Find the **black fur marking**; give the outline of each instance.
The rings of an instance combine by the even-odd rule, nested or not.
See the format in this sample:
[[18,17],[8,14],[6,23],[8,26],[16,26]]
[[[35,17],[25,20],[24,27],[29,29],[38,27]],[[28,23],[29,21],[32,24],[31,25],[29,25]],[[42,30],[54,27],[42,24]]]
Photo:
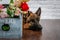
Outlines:
[[41,9],[40,6],[36,12],[36,13],[39,17],[41,14]]
[[37,31],[41,31],[42,29],[42,27],[37,20],[31,20],[29,21],[33,23],[32,24],[29,28],[30,30]]
[[31,26],[30,25],[29,30],[37,31],[41,31],[42,30],[42,26],[40,25],[35,25],[37,24]]

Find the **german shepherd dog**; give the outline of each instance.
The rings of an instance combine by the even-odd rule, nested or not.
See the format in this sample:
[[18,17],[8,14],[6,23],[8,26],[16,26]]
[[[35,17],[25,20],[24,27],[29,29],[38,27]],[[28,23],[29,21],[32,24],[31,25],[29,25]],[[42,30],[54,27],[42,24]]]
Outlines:
[[[26,15],[23,15],[23,23],[26,24],[24,25],[26,27],[28,26],[28,29],[30,29],[30,30],[34,30],[34,31],[41,31],[42,29],[41,25],[39,24],[39,21],[40,21],[40,15],[41,15],[41,8],[38,8],[38,10],[36,11],[36,13],[32,13],[31,11],[28,11],[28,13]],[[26,25],[26,26],[25,25]]]

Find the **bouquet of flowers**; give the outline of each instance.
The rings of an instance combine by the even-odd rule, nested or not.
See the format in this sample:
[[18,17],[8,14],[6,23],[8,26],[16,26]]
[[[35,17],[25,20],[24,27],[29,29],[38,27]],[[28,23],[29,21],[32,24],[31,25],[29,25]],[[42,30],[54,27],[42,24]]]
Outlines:
[[[0,18],[12,17],[12,18],[20,15],[20,13],[26,14],[28,12],[29,8],[28,3],[27,5],[27,1],[30,1],[28,0],[14,0],[16,1],[10,0],[10,3],[8,7],[7,8],[3,8],[5,7],[1,4],[0,5]],[[17,2],[17,3],[16,4],[16,2]]]
[[[27,5],[27,1],[30,1],[28,0],[14,0],[16,1],[10,0],[9,6],[7,6],[7,8],[4,8],[5,6],[2,5],[4,4],[0,4],[0,18],[13,18],[21,16],[20,15],[20,13],[26,14],[28,12],[29,8],[28,3]],[[10,29],[10,27],[8,23],[4,23],[2,26],[2,30],[7,31],[11,30]]]
[[4,7],[1,3],[0,5],[0,18],[4,18],[9,16],[8,15],[4,9]]

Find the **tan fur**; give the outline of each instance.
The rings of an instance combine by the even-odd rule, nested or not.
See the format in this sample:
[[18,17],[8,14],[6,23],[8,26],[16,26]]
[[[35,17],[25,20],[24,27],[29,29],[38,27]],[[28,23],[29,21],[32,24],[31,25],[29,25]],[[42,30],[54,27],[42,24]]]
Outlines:
[[28,27],[32,25],[32,22],[29,23],[27,22],[31,20],[29,19],[36,19],[38,16],[34,13],[30,13],[30,15],[31,16],[27,17],[26,22],[24,25],[24,28],[30,28]]
[[[37,19],[37,20],[40,20],[40,15],[38,16],[39,9],[38,12],[34,13],[30,11],[29,11],[30,15],[28,16],[28,14],[26,14],[26,17],[25,16],[26,20],[24,20],[24,18],[23,18],[23,21],[25,21],[26,23],[24,23],[24,28],[29,28],[29,26],[33,25],[33,22],[30,21],[31,20],[33,19],[33,20],[36,20]],[[36,22],[39,23],[39,21]],[[29,20],[30,22],[28,23]],[[36,14],[37,13],[37,14]],[[41,13],[40,13],[41,14]]]
[[36,19],[38,17],[35,13],[31,13],[29,17],[27,17],[27,21],[29,21],[31,19]]

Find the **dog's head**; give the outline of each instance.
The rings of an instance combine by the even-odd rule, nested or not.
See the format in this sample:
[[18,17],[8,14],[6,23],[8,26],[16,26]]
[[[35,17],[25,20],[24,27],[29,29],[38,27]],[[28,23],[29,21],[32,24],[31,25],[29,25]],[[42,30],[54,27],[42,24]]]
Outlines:
[[[36,24],[37,26],[39,24],[41,12],[41,8],[37,8],[39,9],[34,13],[30,11],[29,10],[27,14],[23,16],[23,22],[25,22],[24,24],[24,28],[26,26],[28,28],[31,26]],[[26,24],[26,25],[25,26],[25,24]],[[34,28],[35,28],[35,27],[34,26]]]
[[37,13],[34,13],[30,11],[29,10],[29,14],[27,18],[26,19],[27,22],[34,22],[35,19],[38,23],[40,21],[41,9],[42,8],[37,8],[39,9],[35,12]]
[[42,28],[40,24],[39,24],[41,12],[41,8],[40,8],[35,12],[37,13],[34,13],[30,11],[27,13],[25,19],[26,23],[25,24],[27,25],[24,25],[26,29],[27,28],[31,30],[35,30],[33,31],[38,30],[36,31],[40,30],[38,31],[42,30]]

